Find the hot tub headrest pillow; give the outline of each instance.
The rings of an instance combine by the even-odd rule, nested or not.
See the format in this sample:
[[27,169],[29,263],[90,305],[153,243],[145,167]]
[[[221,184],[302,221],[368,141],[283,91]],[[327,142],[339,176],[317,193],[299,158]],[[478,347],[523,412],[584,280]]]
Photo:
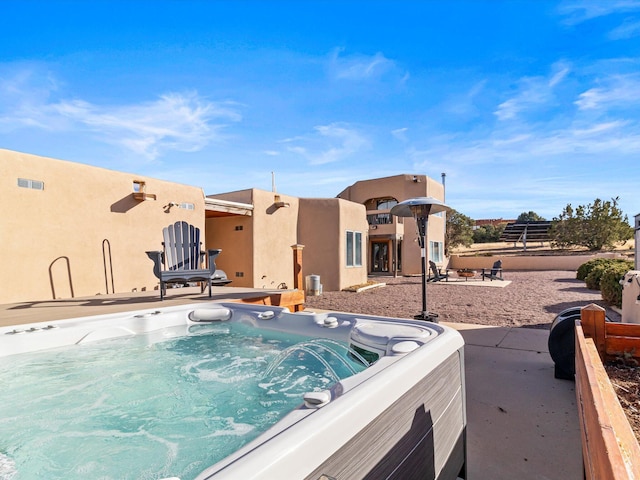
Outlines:
[[196,309],[190,312],[188,317],[190,321],[197,322],[207,322],[226,321],[231,319],[232,313],[229,308],[202,308],[200,309]]

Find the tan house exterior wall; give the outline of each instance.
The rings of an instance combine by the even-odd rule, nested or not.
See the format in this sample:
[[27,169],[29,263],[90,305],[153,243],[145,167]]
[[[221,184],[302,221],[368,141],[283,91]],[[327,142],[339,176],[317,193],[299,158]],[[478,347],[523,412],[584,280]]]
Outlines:
[[[294,274],[292,245],[303,244],[303,276],[314,274],[320,275],[324,290],[338,290],[356,284],[364,283],[367,279],[366,264],[360,267],[346,267],[346,229],[363,232],[363,255],[366,255],[366,237],[367,225],[363,205],[338,199],[305,199],[279,194],[277,199],[274,193],[255,189],[213,195],[209,198],[253,204],[253,216],[236,216],[208,218],[206,222],[207,234],[207,248],[219,248],[223,249],[216,266],[225,271],[233,281],[232,285],[254,288],[293,288]],[[276,206],[276,200],[289,206]]]
[[206,222],[208,244],[206,248],[221,248],[222,252],[217,262],[217,267],[225,271],[228,277],[233,280],[232,286],[273,289],[286,287],[293,288],[293,252],[291,246],[297,243],[298,198],[280,195],[280,200],[287,203],[289,207],[276,208],[273,193],[256,189],[249,189],[241,191],[212,195],[212,198],[244,203],[253,205],[253,214],[249,216],[235,216],[208,218]]
[[[393,198],[399,202],[416,197],[432,197],[444,202],[444,186],[439,182],[424,175],[403,174],[394,176],[360,181],[342,191],[337,197],[363,204],[369,200],[387,197]],[[369,227],[369,245],[367,250],[371,251],[371,242],[388,240],[390,249],[394,248],[392,242],[401,240],[402,269],[399,274],[412,275],[421,273],[421,254],[418,242],[418,235],[415,221],[411,218],[399,219],[393,216],[393,224],[373,226]],[[426,244],[428,249],[428,241],[444,242],[444,233],[446,218],[443,213],[442,216],[434,215],[429,216]],[[438,262],[440,266],[446,265],[447,261],[443,258],[443,262]],[[371,272],[371,258],[368,259],[369,271]],[[393,266],[390,266],[389,273],[393,273]],[[368,210],[367,214],[379,212]]]
[[[4,274],[0,276],[0,303],[32,302],[158,289],[158,281],[152,273],[152,263],[144,251],[162,249],[162,228],[179,221],[185,221],[201,229],[203,247],[223,249],[216,263],[233,282],[232,286],[273,289],[294,287],[292,245],[303,244],[303,276],[319,274],[325,291],[338,290],[367,281],[369,228],[363,203],[368,198],[378,197],[382,191],[400,200],[414,196],[441,196],[443,187],[422,175],[413,183],[413,176],[404,175],[356,183],[337,198],[322,199],[298,198],[255,189],[219,194],[213,198],[248,205],[243,215],[220,210],[210,219],[202,188],[71,162],[0,149],[0,188],[5,206],[0,214],[0,261]],[[346,266],[346,231],[360,232],[362,236],[362,266]],[[415,226],[410,218],[411,227],[405,235],[402,223],[392,226],[406,237],[404,258],[419,264],[419,249],[414,244]],[[19,187],[18,178],[43,182],[44,189]],[[428,233],[435,237],[444,220],[432,216]],[[145,191],[136,193],[133,182],[144,183]],[[174,206],[187,203],[193,205],[193,210]],[[347,197],[362,198],[359,202]]]
[[[0,185],[4,206],[0,213],[0,263],[3,273],[0,277],[0,303],[35,301],[147,290],[157,288],[158,282],[152,272],[153,263],[145,254],[145,250],[161,250],[162,228],[181,219],[199,227],[204,235],[204,195],[201,188],[60,160],[0,149]],[[145,181],[147,193],[156,194],[156,199],[141,201],[133,199],[133,180]],[[18,178],[45,182],[43,190],[18,187]],[[193,210],[167,206],[170,202],[194,204]]]
[[[368,226],[363,205],[339,199],[300,199],[299,238],[301,244],[306,245],[303,254],[303,275],[319,275],[324,290],[329,291],[340,290],[350,286],[361,284],[367,282],[367,236]],[[362,265],[347,266],[346,231],[358,232],[362,233]]]

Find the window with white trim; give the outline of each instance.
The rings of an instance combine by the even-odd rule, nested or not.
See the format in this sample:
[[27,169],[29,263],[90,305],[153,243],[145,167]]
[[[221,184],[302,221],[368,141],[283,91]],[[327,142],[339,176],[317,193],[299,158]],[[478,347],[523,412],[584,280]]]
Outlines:
[[348,231],[346,233],[346,266],[349,267],[358,266],[362,266],[362,232]]
[[429,260],[430,260],[436,263],[441,263],[444,259],[443,251],[444,253],[443,242],[439,242],[429,241]]

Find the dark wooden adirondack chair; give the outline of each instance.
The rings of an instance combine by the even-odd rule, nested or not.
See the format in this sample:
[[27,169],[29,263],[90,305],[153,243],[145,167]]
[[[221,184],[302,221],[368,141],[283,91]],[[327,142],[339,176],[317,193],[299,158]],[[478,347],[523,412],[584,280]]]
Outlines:
[[432,282],[436,282],[442,280],[448,281],[449,274],[447,270],[443,271],[438,269],[437,265],[433,261],[429,260],[429,267],[431,272],[427,280],[427,281]]
[[496,280],[503,280],[502,271],[503,273],[502,266],[502,262],[503,261],[499,260],[494,263],[491,269],[482,268],[482,279],[489,278],[491,281]]
[[[147,256],[154,262],[153,273],[160,281],[160,295],[162,300],[166,292],[166,285],[174,283],[201,282],[207,282],[209,289],[210,298],[212,285],[225,285],[231,282],[224,271],[216,269],[215,259],[221,253],[221,249],[210,249],[205,252],[201,250],[200,229],[185,222],[180,221],[163,229],[163,251],[146,251]],[[202,268],[205,257],[205,253],[208,260],[208,268]]]

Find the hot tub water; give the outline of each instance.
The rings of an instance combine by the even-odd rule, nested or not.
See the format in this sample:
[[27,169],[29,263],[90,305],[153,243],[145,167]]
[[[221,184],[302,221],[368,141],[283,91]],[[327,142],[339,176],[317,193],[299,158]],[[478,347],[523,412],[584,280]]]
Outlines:
[[[325,389],[339,379],[363,369],[362,365],[348,358],[343,346],[344,358],[336,358],[337,348],[314,347],[306,337],[270,331],[256,330],[241,324],[224,323],[189,327],[190,336],[170,338],[151,343],[142,335],[13,356],[0,365],[0,479],[89,479],[154,479],[176,476],[184,480],[195,478],[202,470],[225,457],[259,435],[300,403],[304,392]],[[176,328],[175,335],[184,329]]]

